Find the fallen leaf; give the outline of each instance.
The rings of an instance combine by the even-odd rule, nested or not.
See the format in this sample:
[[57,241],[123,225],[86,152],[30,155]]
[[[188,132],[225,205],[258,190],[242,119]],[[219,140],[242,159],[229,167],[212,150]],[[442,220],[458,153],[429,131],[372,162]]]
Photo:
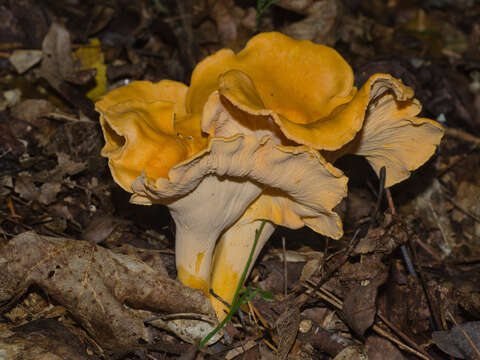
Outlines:
[[[343,307],[345,318],[348,324],[357,335],[362,336],[369,327],[373,324],[376,313],[376,299],[378,291],[378,287],[384,283],[389,275],[384,265],[383,269],[380,263],[379,266],[380,271],[374,272],[367,266],[365,266],[365,280],[359,281],[349,289],[345,296]],[[372,277],[368,279],[368,273]]]
[[277,320],[275,328],[278,339],[278,358],[283,360],[287,358],[290,351],[295,341],[299,327],[300,319],[300,313],[299,308],[295,304],[291,304],[280,316]]
[[368,355],[369,360],[381,360],[385,359],[394,360],[404,360],[406,359],[395,345],[386,339],[378,336],[373,335],[368,337],[365,345],[366,351]]
[[43,56],[43,52],[39,50],[16,50],[10,55],[9,59],[11,63],[19,74],[21,74],[25,72],[35,65],[40,62]]
[[[451,356],[463,359],[473,359],[478,358],[480,347],[480,321],[469,322],[455,326],[450,330],[446,331],[436,331],[432,333],[432,338],[436,345],[443,351]],[[470,338],[471,342],[467,339],[467,335]]]
[[74,360],[93,360],[94,358],[86,353],[85,347],[74,334],[73,334],[57,320],[49,319],[45,320],[38,320],[32,321],[27,324],[11,329],[12,335],[8,336],[0,333],[0,358],[5,359],[13,360],[30,359],[57,360],[65,359]]
[[84,70],[94,69],[96,70],[95,79],[96,85],[87,92],[87,97],[94,101],[98,100],[106,93],[107,87],[107,70],[104,61],[104,55],[102,51],[100,41],[96,38],[90,40],[90,42],[87,46],[81,47],[73,53],[73,59],[75,63],[75,68],[78,70]]
[[93,119],[97,117],[92,101],[71,85],[64,80],[74,76],[74,68],[71,50],[71,41],[69,32],[64,26],[57,23],[53,23],[44,39],[42,46],[43,56],[39,75],[47,80],[50,85],[57,91],[68,101],[79,108],[88,117]]
[[297,40],[310,40],[316,43],[333,45],[336,40],[335,24],[339,9],[336,0],[315,1],[309,6],[301,11],[308,17],[300,21],[288,25],[282,29],[283,33]]
[[360,347],[356,346],[349,346],[343,350],[338,354],[337,354],[333,360],[368,360],[368,357]]
[[234,41],[237,37],[237,25],[236,20],[232,14],[232,10],[234,6],[234,2],[231,0],[216,0],[211,10],[211,17],[215,20],[220,38],[223,43]]
[[58,89],[65,78],[73,75],[74,72],[73,63],[71,52],[71,41],[69,32],[64,26],[57,23],[53,23],[43,41],[42,47],[43,55],[43,60],[41,65],[40,74],[43,77],[56,89]]

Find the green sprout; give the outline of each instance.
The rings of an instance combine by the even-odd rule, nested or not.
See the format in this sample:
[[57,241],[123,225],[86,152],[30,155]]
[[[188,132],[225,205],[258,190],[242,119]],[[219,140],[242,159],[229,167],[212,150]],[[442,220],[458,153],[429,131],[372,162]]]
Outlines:
[[253,299],[258,293],[265,301],[274,301],[273,294],[269,291],[265,291],[249,286],[243,289],[242,288],[252,261],[254,252],[261,233],[267,220],[263,220],[259,228],[256,232],[254,242],[240,279],[236,289],[233,301],[229,311],[225,318],[220,322],[214,330],[213,330],[202,340],[198,346],[199,349],[206,345],[209,340],[232,319],[233,315],[237,312],[242,305],[247,303]]

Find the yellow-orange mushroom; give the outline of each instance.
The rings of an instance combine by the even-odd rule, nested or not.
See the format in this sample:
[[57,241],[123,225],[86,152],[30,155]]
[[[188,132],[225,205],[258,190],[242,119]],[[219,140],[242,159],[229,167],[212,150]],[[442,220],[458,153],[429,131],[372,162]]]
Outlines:
[[[198,64],[193,73],[190,87],[166,79],[158,83],[136,82],[107,94],[97,105],[106,143],[101,153],[108,158],[112,175],[117,183],[132,194],[131,202],[146,205],[160,203],[168,206],[176,225],[176,260],[179,279],[186,285],[200,289],[208,294],[210,289],[226,301],[231,302],[261,220],[268,220],[254,254],[255,259],[277,225],[296,229],[306,225],[321,234],[337,239],[343,235],[341,220],[333,209],[347,193],[347,178],[331,163],[346,153],[364,155],[377,172],[384,165],[387,169],[387,187],[403,180],[432,155],[443,134],[441,127],[432,120],[415,117],[421,109],[418,101],[413,98],[413,91],[389,75],[379,74],[372,76],[358,91],[353,85],[353,73],[350,67],[334,49],[307,41],[297,41],[279,33],[274,32],[256,35],[237,55],[226,48],[208,57]],[[211,297],[219,319],[225,317],[226,305]]]

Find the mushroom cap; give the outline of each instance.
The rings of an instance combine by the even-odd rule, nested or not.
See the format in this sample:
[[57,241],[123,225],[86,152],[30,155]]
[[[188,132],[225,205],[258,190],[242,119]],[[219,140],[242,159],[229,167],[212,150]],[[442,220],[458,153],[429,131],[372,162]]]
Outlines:
[[100,121],[106,143],[102,151],[102,155],[109,158],[109,166],[115,181],[128,192],[132,192],[131,185],[135,179],[141,175],[142,171],[153,178],[166,177],[170,168],[204,147],[205,141],[201,136],[198,118],[185,114],[185,99],[187,88],[184,84],[167,80],[156,83],[145,81],[138,81],[112,91],[96,104],[96,108],[101,114]]
[[[311,226],[315,231],[338,239],[342,235],[341,222],[337,214],[332,210],[346,194],[348,180],[341,171],[325,161],[319,153],[310,148],[303,146],[292,147],[276,144],[268,135],[259,140],[255,136],[239,134],[229,138],[212,138],[207,149],[175,166],[169,171],[168,178],[153,179],[143,175],[136,180],[132,186],[134,193],[130,201],[140,204],[166,203],[177,212],[185,213],[189,212],[188,208],[196,209],[199,213],[197,217],[204,213],[205,199],[201,197],[195,205],[190,201],[185,201],[180,208],[173,201],[187,196],[191,196],[204,179],[213,175],[225,182],[241,183],[250,182],[259,186],[258,193],[239,210],[231,204],[251,197],[244,192],[232,194],[231,187],[226,189],[226,194],[219,194],[224,190],[222,185],[216,184],[211,185],[207,192],[211,198],[215,197],[215,205],[222,218],[228,217],[228,211],[234,209],[239,213],[230,223],[222,225],[221,232],[232,224],[246,211],[252,221],[258,219],[267,219],[277,224],[298,228],[305,225]],[[215,218],[216,214],[208,213],[208,218]]]
[[430,119],[417,117],[421,110],[421,106],[418,100],[414,98],[413,90],[388,74],[375,74],[368,79],[359,92],[369,93],[370,100],[366,113],[363,127],[353,140],[337,151],[322,153],[331,162],[346,154],[352,154],[364,156],[379,176],[381,167],[386,167],[386,177],[385,186],[390,187],[408,178],[411,172],[421,166],[433,155],[443,136],[444,130],[440,124]]
[[257,35],[248,42],[245,48],[236,55],[230,50],[224,49],[208,57],[198,64],[192,75],[191,85],[187,94],[186,106],[189,112],[201,114],[210,95],[216,90],[239,109],[254,115],[268,115],[274,120],[286,137],[296,142],[308,145],[318,149],[336,150],[353,138],[363,123],[363,113],[356,113],[349,107],[343,111],[343,105],[351,101],[356,92],[353,82],[353,73],[350,67],[334,49],[307,41],[294,40],[280,33],[272,32]]

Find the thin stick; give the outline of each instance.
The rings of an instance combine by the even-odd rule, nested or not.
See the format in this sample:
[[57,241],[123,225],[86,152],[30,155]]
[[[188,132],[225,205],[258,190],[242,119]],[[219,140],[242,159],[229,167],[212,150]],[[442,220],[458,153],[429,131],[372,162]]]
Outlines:
[[[397,339],[391,335],[377,324],[373,324],[372,328],[377,334],[386,338],[394,343],[399,346],[399,348],[403,350],[411,353],[425,360],[432,360],[430,356],[421,348],[407,336],[387,320],[381,314],[377,313],[378,318],[379,318],[388,326],[398,334],[405,341],[410,344],[410,346]],[[331,305],[340,310],[344,309],[343,308],[343,303],[340,299],[334,299],[318,290],[312,292]],[[309,290],[312,289],[308,283],[304,283]],[[329,293],[326,289],[321,288],[322,291]]]
[[422,359],[427,360],[432,360],[431,356],[427,356],[411,347],[403,343],[399,340],[392,336],[378,325],[374,324],[371,329],[377,333],[377,334],[386,338],[392,342],[399,346],[399,348],[403,350],[411,353]]
[[449,201],[459,210],[466,215],[469,216],[477,222],[479,222],[480,224],[480,217],[475,214],[472,213],[466,209],[461,205],[456,202],[453,198],[447,195],[442,192],[442,195]]
[[282,237],[282,242],[283,260],[284,279],[284,295],[287,295],[288,293],[288,272],[287,265],[286,252],[285,237]]
[[381,321],[386,325],[398,336],[404,341],[409,344],[409,345],[425,355],[428,356],[424,349],[423,349],[417,344],[412,340],[402,331],[387,319],[382,313],[378,312],[376,314]]
[[391,211],[392,215],[396,215],[396,210],[394,205],[392,196],[389,188],[386,188],[385,190],[389,206],[389,207]]
[[445,133],[447,136],[456,138],[467,142],[471,142],[480,145],[480,138],[476,136],[466,132],[460,129],[457,129],[444,127]]
[[437,254],[426,244],[419,238],[415,236],[414,240],[416,244],[417,244],[424,250],[433,258],[438,262],[442,262],[442,257]]
[[314,289],[314,291],[318,291],[318,290],[343,264],[345,264],[348,259],[350,255],[353,251],[357,244],[357,238],[360,231],[360,229],[357,229],[354,234],[353,238],[351,240],[349,245],[344,254],[342,258],[333,268],[328,271],[316,285]]
[[372,215],[371,223],[373,223],[374,222],[380,208],[383,196],[383,194],[385,190],[386,168],[384,166],[380,169],[379,180],[379,187],[375,209]]
[[435,220],[435,222],[442,236],[444,242],[446,246],[447,246],[450,248],[454,247],[453,246],[449,240],[447,234],[442,225],[436,211],[435,210],[430,200],[428,203],[428,205],[432,213]]

